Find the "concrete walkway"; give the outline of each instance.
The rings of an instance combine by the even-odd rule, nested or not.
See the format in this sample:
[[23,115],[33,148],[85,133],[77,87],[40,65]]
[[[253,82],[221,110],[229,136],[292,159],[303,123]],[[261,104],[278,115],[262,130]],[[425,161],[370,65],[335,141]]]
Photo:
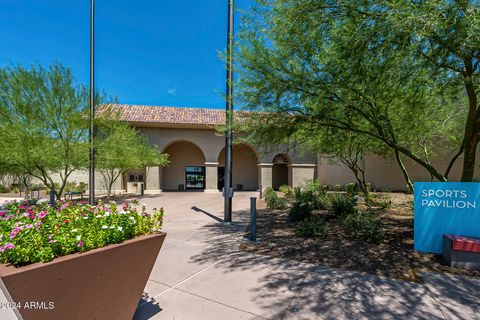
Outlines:
[[[238,251],[248,220],[249,197],[257,193],[237,193],[234,200],[233,225],[221,225],[223,217],[223,199],[220,194],[192,193],[168,193],[143,199],[148,208],[165,207],[164,229],[168,234],[145,290],[146,296],[141,300],[134,320],[159,319],[214,320],[259,319],[480,319],[480,281],[467,278],[448,276],[429,273],[422,274],[425,284],[412,283],[337,269],[332,269]],[[0,319],[12,319],[5,310],[0,310]]]

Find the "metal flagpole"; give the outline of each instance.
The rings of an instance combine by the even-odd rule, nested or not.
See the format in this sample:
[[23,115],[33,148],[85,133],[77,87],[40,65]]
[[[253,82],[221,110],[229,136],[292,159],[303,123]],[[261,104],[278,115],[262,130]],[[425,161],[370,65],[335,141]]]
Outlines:
[[94,0],[91,0],[90,13],[90,129],[89,133],[90,147],[90,156],[89,179],[89,201],[90,205],[95,205],[95,164],[94,141],[94,116],[95,118],[94,91]]
[[234,35],[234,8],[233,10],[234,0],[228,0],[228,20],[227,43],[227,66],[226,97],[226,123],[227,129],[225,137],[225,159],[224,182],[224,222],[229,223],[232,221],[232,199],[233,195],[232,180],[232,142],[233,136],[232,132],[233,104],[233,51],[234,41],[233,43]]

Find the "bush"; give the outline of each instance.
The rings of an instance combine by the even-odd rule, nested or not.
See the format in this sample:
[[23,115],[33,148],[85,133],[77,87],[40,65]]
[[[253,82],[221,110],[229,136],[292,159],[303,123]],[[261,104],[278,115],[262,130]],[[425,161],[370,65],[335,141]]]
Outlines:
[[329,206],[329,200],[325,192],[321,191],[322,192],[315,192],[311,190],[307,190],[303,191],[299,188],[295,188],[294,193],[294,197],[296,202],[302,203],[306,203],[310,204],[313,209],[327,209]]
[[308,217],[302,221],[297,225],[296,231],[298,235],[306,237],[318,237],[322,235],[324,233],[326,224],[324,219],[322,217],[318,216],[310,216],[312,217]]
[[336,192],[342,191],[342,185],[338,184],[337,183],[334,187]]
[[287,185],[283,185],[279,187],[279,191],[283,193],[287,198],[293,197],[294,193],[292,188]]
[[330,198],[331,208],[335,216],[341,216],[350,214],[354,212],[354,206],[351,200],[347,197],[343,195],[339,194],[335,194]]
[[369,242],[379,244],[384,238],[384,231],[381,225],[381,221],[379,219],[375,214],[369,213],[363,213],[359,214],[353,213],[346,216],[343,221],[344,230],[349,234]]
[[312,210],[313,210],[312,206],[308,203],[294,202],[294,203],[292,207],[289,212],[289,217],[291,221],[295,222],[302,221],[311,215]]
[[304,189],[306,191],[310,191],[314,192],[321,191],[321,185],[319,181],[318,180],[310,179],[305,182]]
[[387,210],[392,208],[393,206],[393,202],[392,198],[389,194],[385,194],[381,196],[374,200],[374,204],[378,206],[383,210]]
[[5,186],[1,185],[0,186],[0,193],[7,193],[8,191],[8,190]]
[[161,228],[163,215],[163,209],[158,210],[154,209],[151,215],[146,213],[144,206],[140,212],[128,204],[118,208],[116,203],[102,204],[91,206],[84,203],[58,202],[56,206],[51,206],[44,203],[31,204],[26,202],[9,203],[4,210],[0,210],[0,227],[3,236],[0,241],[0,261],[18,266],[38,262],[45,262],[71,253],[88,251],[138,236],[152,233]]
[[358,189],[356,184],[354,183],[349,183],[345,185],[345,189],[348,195],[352,197],[358,194]]
[[322,191],[325,192],[329,191],[329,186],[327,185],[323,185],[322,187]]
[[282,210],[287,208],[287,204],[285,198],[278,197],[277,193],[271,188],[270,187],[265,189],[264,197],[266,202],[267,208],[274,209],[278,209]]

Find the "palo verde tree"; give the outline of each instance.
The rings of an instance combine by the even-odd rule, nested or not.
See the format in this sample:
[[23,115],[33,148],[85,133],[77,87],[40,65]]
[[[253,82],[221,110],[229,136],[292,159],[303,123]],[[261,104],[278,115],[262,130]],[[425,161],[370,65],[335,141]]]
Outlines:
[[0,130],[2,137],[0,145],[1,162],[16,174],[23,175],[28,175],[37,179],[51,190],[55,191],[57,197],[61,197],[68,179],[73,172],[88,166],[88,136],[87,113],[89,102],[89,94],[86,87],[75,82],[71,70],[58,63],[46,68],[34,65],[28,69],[21,66],[7,67],[0,69]]
[[[458,82],[450,81],[451,71],[444,69],[433,69],[421,59],[411,43],[398,36],[397,25],[384,17],[390,2],[341,0],[337,1],[289,0],[279,1],[258,1],[259,5],[245,21],[239,45],[238,69],[240,76],[238,101],[247,110],[263,111],[240,121],[240,126],[249,128],[249,138],[257,142],[272,143],[303,135],[311,140],[326,127],[375,140],[393,153],[407,181],[410,181],[403,160],[407,158],[422,166],[437,180],[446,181],[450,170],[458,155],[454,155],[445,171],[433,165],[430,159],[437,143],[454,146],[462,144],[460,125],[467,118],[462,108],[466,100],[464,92]],[[403,28],[412,41],[417,38]]]
[[96,150],[96,168],[102,177],[104,185],[107,191],[107,196],[110,197],[113,185],[127,170],[132,169],[144,168],[150,166],[164,166],[168,164],[168,155],[160,153],[158,147],[150,145],[146,137],[140,134],[127,123],[119,120],[118,115],[107,110],[97,119]]

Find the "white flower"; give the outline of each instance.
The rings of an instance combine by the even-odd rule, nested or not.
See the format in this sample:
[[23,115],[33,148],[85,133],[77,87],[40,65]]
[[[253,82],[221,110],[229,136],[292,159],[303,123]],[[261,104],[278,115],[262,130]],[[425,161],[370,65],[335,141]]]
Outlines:
[[101,218],[103,216],[99,215],[96,215],[95,218]]
[[123,227],[119,226],[117,227],[118,231],[123,231]]
[[108,228],[113,229],[115,228],[115,226],[111,226]]
[[80,235],[76,237],[77,241],[80,241],[81,237]]
[[118,214],[127,214],[127,212],[123,210],[119,211],[118,210]]
[[110,212],[105,212],[104,215],[106,217],[110,216]]
[[104,225],[103,224],[102,229],[108,229],[108,226]]
[[77,233],[77,229],[72,229],[71,232],[75,233],[76,231]]
[[83,216],[83,219],[88,219],[88,216]]

